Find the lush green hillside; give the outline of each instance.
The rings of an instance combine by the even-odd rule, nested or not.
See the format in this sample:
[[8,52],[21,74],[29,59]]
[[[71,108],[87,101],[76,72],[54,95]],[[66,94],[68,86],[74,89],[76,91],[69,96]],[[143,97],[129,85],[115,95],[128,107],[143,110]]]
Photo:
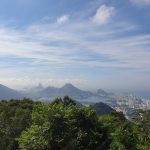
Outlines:
[[96,109],[96,113],[97,115],[101,115],[112,114],[110,113],[115,112],[115,110],[106,104],[105,104],[101,102],[99,103],[97,103],[91,106],[91,109],[92,107],[95,111]]
[[0,150],[6,150],[4,149],[12,150],[16,150],[14,149],[18,148],[18,143],[15,138],[17,138],[22,134],[20,133],[28,127],[30,127],[31,121],[31,115],[34,103],[33,101],[26,99],[22,100],[16,100],[4,101],[0,101]]
[[[150,135],[149,131],[150,119],[150,111],[137,112],[132,122],[127,120],[122,113],[113,112],[110,114],[98,116],[93,108],[89,107],[82,107],[77,104],[68,97],[63,98],[65,99],[57,99],[50,104],[45,104],[41,102],[34,102],[30,100],[26,99],[19,101],[20,100],[2,101],[0,103],[0,150],[15,150],[19,149],[24,150],[148,150],[150,146]],[[98,105],[95,106],[98,108]]]

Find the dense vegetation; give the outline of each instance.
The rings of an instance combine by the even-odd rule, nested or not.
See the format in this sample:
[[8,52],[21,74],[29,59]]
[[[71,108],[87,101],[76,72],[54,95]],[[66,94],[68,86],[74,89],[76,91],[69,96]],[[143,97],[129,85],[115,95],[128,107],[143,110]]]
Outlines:
[[97,115],[103,115],[110,114],[114,112],[115,112],[115,110],[109,106],[101,102],[97,103],[93,105],[89,106],[95,110]]
[[16,138],[20,136],[22,131],[29,127],[32,121],[31,120],[31,115],[34,103],[33,101],[26,99],[20,101],[19,100],[1,101],[0,104],[0,150],[6,150],[4,149],[13,150],[17,149],[18,145],[18,143],[16,140]]
[[84,107],[77,104],[68,97],[64,97],[63,99],[59,98],[54,101],[50,104],[45,104],[41,102],[34,102],[27,99],[22,100],[0,101],[0,150],[15,150],[19,149],[24,150],[150,150],[150,133],[149,129],[150,125],[150,111],[136,111],[133,121],[128,121],[123,114],[114,111],[110,114],[98,116],[95,110],[91,107]]

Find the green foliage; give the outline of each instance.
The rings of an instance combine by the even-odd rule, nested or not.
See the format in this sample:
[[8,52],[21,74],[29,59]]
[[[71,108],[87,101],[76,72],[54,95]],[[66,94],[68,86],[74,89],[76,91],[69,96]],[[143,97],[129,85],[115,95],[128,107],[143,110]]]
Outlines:
[[[127,120],[121,112],[113,112],[106,115],[102,115],[100,116],[96,115],[96,111],[91,107],[82,107],[78,103],[74,101],[67,96],[63,98],[58,98],[50,104],[47,105],[41,102],[34,102],[28,99],[20,100],[0,101],[0,150],[15,150],[19,149],[24,150],[149,150],[150,148],[150,110],[145,111],[137,110],[134,117],[131,121]],[[101,111],[98,107],[96,104],[96,108]]]
[[150,149],[150,110],[145,110],[147,111],[141,110],[136,110],[135,113],[134,117],[133,115],[133,119],[132,121],[136,123],[138,127],[137,136],[140,142],[139,141],[138,148],[136,149],[141,150],[145,150]]
[[[81,150],[102,149],[106,149],[108,144],[107,140],[106,131],[104,128],[102,128],[100,123],[96,114],[92,109],[83,107],[77,107],[71,100],[69,104],[67,98],[67,104],[65,101],[63,102],[59,100],[58,99],[49,106],[42,104],[35,105],[32,115],[32,125],[29,129],[22,133],[21,138],[20,136],[19,141],[20,149],[33,150],[39,149],[44,150],[44,149],[55,150],[59,150],[63,149],[68,150],[72,149],[77,150]],[[43,144],[43,148],[39,143],[39,139],[42,139]],[[34,136],[34,140],[32,142],[31,140]]]
[[116,111],[109,106],[108,105],[101,102],[100,103],[96,103],[96,104],[89,106],[92,108],[95,110],[96,110],[96,114],[99,115],[101,115],[112,114],[110,113],[114,112]]
[[[148,150],[150,146],[148,136],[149,138],[149,134],[145,135],[143,133],[141,129],[142,129],[141,127],[134,123],[127,120],[122,113],[115,112],[110,115],[106,115],[102,116],[99,117],[100,121],[102,122],[104,127],[106,127],[108,132],[107,131],[108,136],[112,142],[111,141],[110,148],[108,149],[113,150],[117,150],[115,149],[122,150]],[[144,128],[146,124],[143,124],[143,128]],[[145,143],[143,142],[143,138],[145,139]],[[150,121],[150,120],[148,121],[149,123]],[[149,114],[150,116],[150,113]]]
[[28,131],[23,131],[23,132],[20,138],[19,137],[20,148],[23,150],[41,150],[39,149],[43,150],[47,148],[47,141],[45,137],[43,132],[44,130],[44,128],[41,128],[37,125],[33,125],[28,129],[26,130]]
[[18,137],[19,137],[21,133],[25,128],[30,126],[31,120],[31,115],[33,104],[34,104],[33,101],[32,101],[28,99],[23,99],[25,100],[19,100],[1,101],[0,104],[0,149],[3,150],[7,149],[8,150],[13,150],[18,148],[18,142],[14,139]]

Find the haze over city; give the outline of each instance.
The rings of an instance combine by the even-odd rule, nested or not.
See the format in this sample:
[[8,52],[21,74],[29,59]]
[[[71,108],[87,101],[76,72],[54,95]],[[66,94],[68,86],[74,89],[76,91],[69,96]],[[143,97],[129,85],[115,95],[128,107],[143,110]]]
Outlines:
[[0,76],[0,84],[6,85],[17,89],[42,83],[45,86],[51,85],[60,87],[66,83],[71,83],[83,89],[95,90],[99,88],[105,89],[109,91],[128,92],[132,92],[140,95],[150,97],[150,41],[150,0],[121,0],[117,1],[111,0],[71,0],[38,0],[38,2],[35,0],[0,0],[0,67],[1,71]]

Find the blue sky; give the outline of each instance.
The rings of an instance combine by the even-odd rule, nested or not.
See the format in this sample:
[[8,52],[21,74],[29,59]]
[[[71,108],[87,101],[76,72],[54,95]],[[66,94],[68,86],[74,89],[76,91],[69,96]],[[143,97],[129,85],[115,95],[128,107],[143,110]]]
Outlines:
[[97,0],[34,0],[0,0],[0,67],[1,71],[0,76],[0,83],[16,88],[23,87],[29,85],[34,85],[40,82],[45,85],[62,86],[64,83],[69,82],[84,89],[92,89],[101,88],[109,90],[124,91],[130,91],[134,92],[141,91],[145,91],[149,92],[150,86],[149,82],[150,78],[150,0]]

